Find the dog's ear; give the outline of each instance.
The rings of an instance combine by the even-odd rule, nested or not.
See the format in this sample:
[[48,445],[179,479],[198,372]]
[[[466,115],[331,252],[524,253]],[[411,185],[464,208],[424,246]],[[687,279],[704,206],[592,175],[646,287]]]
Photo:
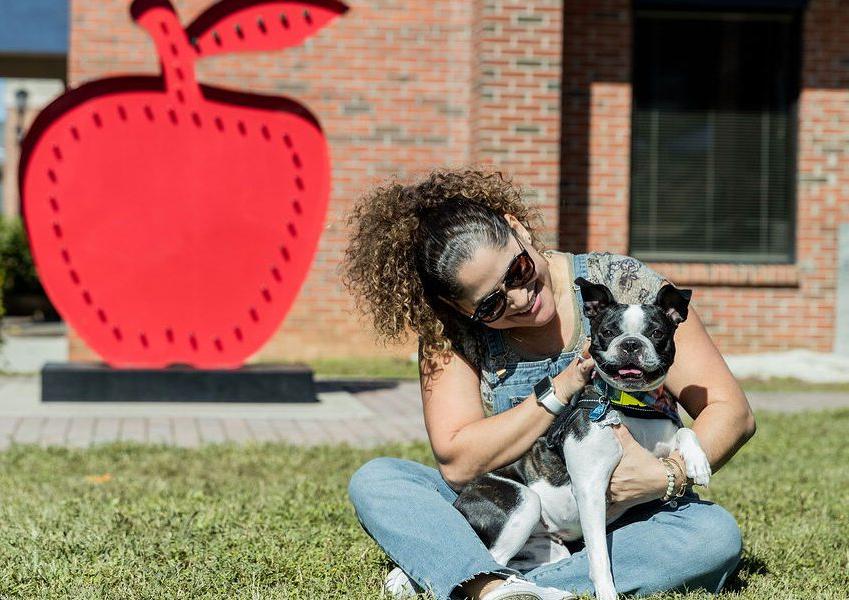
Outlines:
[[688,289],[681,289],[677,288],[671,284],[666,284],[658,292],[655,304],[663,310],[671,319],[676,326],[687,319],[688,313],[688,307],[692,294],[692,290]]
[[583,311],[586,317],[590,319],[594,319],[616,303],[612,294],[606,286],[590,282],[582,277],[578,277],[575,282],[580,288],[583,301]]

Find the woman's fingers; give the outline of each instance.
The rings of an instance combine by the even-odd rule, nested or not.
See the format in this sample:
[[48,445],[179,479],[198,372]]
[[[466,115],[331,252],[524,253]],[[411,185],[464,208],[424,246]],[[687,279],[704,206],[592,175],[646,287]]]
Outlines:
[[573,395],[582,389],[590,379],[595,363],[591,358],[584,360],[577,358],[560,373],[553,378],[558,399],[565,404],[569,402]]
[[595,366],[594,360],[591,358],[582,361],[578,363],[577,367],[579,373],[584,381],[588,380]]
[[576,360],[583,382],[586,383],[589,379],[595,366],[595,363],[589,352],[590,340],[586,339],[580,353]]
[[573,375],[573,384],[575,388],[575,392],[582,388],[589,380],[593,371],[595,364],[592,358],[588,359],[582,360],[575,360],[569,369]]
[[624,424],[621,424],[612,426],[614,433],[617,437],[624,449],[628,445],[632,444],[636,442],[632,435],[628,429]]
[[666,484],[666,470],[662,463],[647,449],[638,444],[628,429],[623,425],[617,425],[612,428],[622,447],[622,454],[619,463],[613,472],[608,486],[610,498],[615,502],[626,502],[637,503],[661,497]]

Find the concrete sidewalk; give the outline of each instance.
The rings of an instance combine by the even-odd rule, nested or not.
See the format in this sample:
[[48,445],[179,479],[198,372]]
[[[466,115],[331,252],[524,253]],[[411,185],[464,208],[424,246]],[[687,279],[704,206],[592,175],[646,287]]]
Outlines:
[[[0,376],[0,450],[14,443],[29,443],[50,446],[86,447],[92,444],[119,441],[154,443],[191,447],[206,443],[286,442],[301,445],[348,443],[355,446],[368,446],[389,442],[427,440],[422,418],[419,384],[408,381],[318,380],[317,385],[320,402],[314,405],[293,404],[193,403],[41,403],[39,371],[47,361],[63,362],[68,360],[65,323],[37,323],[23,317],[5,317],[1,324],[5,340],[0,350],[0,369],[31,374]],[[788,412],[849,406],[849,394],[752,392],[748,396],[755,409]],[[829,363],[834,371],[846,371],[835,364]]]
[[192,447],[205,443],[279,441],[302,445],[347,443],[357,446],[367,446],[396,441],[400,442],[426,439],[421,413],[419,388],[416,382],[372,381],[316,381],[320,403],[312,405],[294,404],[199,403],[107,403],[103,402],[69,403],[40,403],[40,379],[36,376],[9,376],[0,378],[0,449],[15,443],[83,447],[98,443],[124,441]]
[[292,404],[198,403],[41,403],[39,371],[46,362],[66,362],[68,358],[66,325],[61,322],[35,322],[27,317],[6,317],[0,322],[5,340],[0,349],[0,370],[22,374],[0,376],[0,450],[14,443],[84,447],[92,444],[117,441],[164,444],[191,447],[204,443],[277,441],[301,444],[347,443],[358,446],[426,439],[421,413],[418,384],[380,381],[317,381],[320,403],[314,405]]
[[[12,443],[28,443],[50,446],[84,447],[103,442],[125,441],[193,447],[206,443],[286,442],[301,445],[349,443],[354,446],[369,446],[389,442],[403,442],[427,439],[422,417],[418,382],[321,380],[317,382],[320,402],[314,405],[292,404],[192,403],[40,403],[40,378],[30,375],[0,377],[0,448],[6,448]],[[821,393],[752,392],[747,394],[754,409],[788,412],[849,406],[849,394]]]

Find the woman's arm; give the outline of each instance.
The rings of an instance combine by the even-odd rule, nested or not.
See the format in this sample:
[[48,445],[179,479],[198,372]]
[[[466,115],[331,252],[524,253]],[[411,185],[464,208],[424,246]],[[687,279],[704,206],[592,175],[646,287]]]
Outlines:
[[[435,372],[430,363],[420,360],[420,377],[424,411],[424,419],[432,448],[443,478],[456,490],[480,475],[515,461],[547,430],[554,418],[548,411],[538,404],[533,394],[511,410],[486,418],[482,408],[479,373],[463,358],[453,352],[446,362],[441,362]],[[592,359],[580,363],[574,362],[554,378],[556,393],[561,402],[565,402],[586,383],[594,365]]]
[[687,320],[679,326],[675,336],[676,358],[666,381],[667,389],[678,398],[680,403],[694,420],[693,428],[714,472],[729,460],[744,443],[754,435],[756,428],[754,417],[744,393],[711,339],[697,313],[691,307]]

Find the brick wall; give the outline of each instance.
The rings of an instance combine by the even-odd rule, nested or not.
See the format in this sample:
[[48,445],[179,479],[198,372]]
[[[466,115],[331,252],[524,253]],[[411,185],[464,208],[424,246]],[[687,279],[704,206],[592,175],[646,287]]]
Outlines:
[[603,250],[625,254],[628,250],[628,206],[630,173],[631,59],[631,9],[628,0],[606,0],[599,2],[569,0],[565,3],[562,118],[564,134],[561,147],[561,155],[559,244],[563,249],[572,251]]
[[[377,181],[396,173],[402,177],[436,166],[454,166],[474,162],[494,165],[514,175],[546,217],[545,241],[569,251],[604,250],[627,253],[630,139],[631,8],[626,0],[524,0],[415,1],[363,0],[348,2],[352,10],[302,46],[268,54],[244,54],[206,59],[198,65],[202,82],[297,98],[319,117],[330,143],[334,180],[328,220],[312,270],[292,310],[276,335],[254,358],[267,360],[353,355],[408,355],[415,346],[379,347],[342,288],[336,269],[346,240],[342,218],[356,196]],[[695,304],[723,352],[746,352],[797,347],[831,350],[835,308],[836,225],[848,219],[849,171],[843,155],[849,146],[849,7],[844,0],[811,0],[804,22],[803,89],[799,104],[798,261],[789,266],[746,266],[667,263],[652,265],[676,283],[696,287]],[[152,42],[129,20],[127,0],[73,0],[70,65],[71,85],[118,72],[157,72]],[[206,6],[209,0],[184,0],[175,3],[185,24]],[[72,335],[71,358],[93,358],[78,338]]]
[[797,255],[795,265],[765,266],[659,264],[654,266],[676,282],[696,286],[696,306],[721,349],[727,352],[752,352],[799,348],[829,351],[833,349],[836,306],[837,230],[840,223],[849,220],[849,167],[845,157],[849,147],[849,3],[837,0],[811,0],[804,15],[802,38],[802,89],[798,107],[797,204]]
[[560,136],[560,93],[563,15],[562,2],[557,0],[538,0],[531,2],[500,0],[476,0],[474,54],[475,77],[472,128],[472,161],[493,165],[510,174],[525,190],[528,201],[539,208],[546,221],[542,236],[547,245],[556,246]]
[[802,77],[803,92],[799,105],[799,157],[798,184],[799,204],[797,234],[799,254],[800,293],[797,302],[804,317],[797,330],[810,340],[811,347],[826,349],[832,348],[836,308],[837,231],[840,224],[849,222],[849,167],[846,160],[849,149],[849,3],[835,0],[817,0],[810,3],[806,16],[803,34],[804,47]]
[[[254,360],[303,359],[325,356],[392,354],[406,356],[415,351],[415,344],[385,348],[375,344],[369,325],[360,319],[336,272],[345,243],[344,215],[357,195],[377,181],[396,173],[402,177],[430,166],[466,164],[470,159],[471,35],[472,3],[443,0],[423,2],[390,2],[383,0],[348,1],[351,10],[301,46],[269,53],[236,54],[205,59],[197,63],[200,82],[269,94],[290,96],[307,106],[319,119],[330,144],[333,184],[327,223],[312,268],[296,302],[278,332],[257,355]],[[115,73],[158,73],[157,60],[151,40],[129,19],[129,0],[73,0],[68,82],[73,85]],[[174,2],[184,26],[212,2],[208,0],[186,0]],[[97,359],[72,332],[71,358],[84,360]]]
[[[532,186],[532,198],[539,198],[547,219],[556,218],[557,245],[563,250],[628,252],[631,89],[631,3],[625,0],[568,0],[561,3],[534,3],[482,2],[482,106],[486,106],[488,126],[481,133],[476,155],[515,173]],[[812,0],[804,18],[802,95],[799,104],[797,264],[758,266],[658,263],[651,265],[676,283],[696,288],[695,304],[716,342],[724,352],[754,352],[801,347],[825,351],[832,350],[836,307],[836,234],[839,223],[848,221],[849,167],[843,157],[849,149],[849,9],[845,1]],[[511,73],[503,56],[522,39],[521,29],[505,36],[504,23],[520,24],[520,14],[543,14],[550,27],[537,31],[534,46],[521,46],[527,53],[561,44],[561,94],[559,98],[562,140],[552,135],[557,126],[535,133],[533,160],[527,176],[519,175],[524,165],[517,159],[519,144],[527,144],[528,138],[509,139],[509,119],[533,110],[530,104],[486,103],[489,97],[527,80],[527,72]],[[552,54],[544,61],[525,60],[554,77],[558,57]],[[555,180],[545,160],[558,141],[560,173]],[[539,94],[537,106],[548,106],[556,100],[556,82],[549,84],[550,95]],[[559,190],[558,206],[547,207],[553,189]]]
[[[694,304],[721,350],[730,353],[757,352],[801,347],[824,351],[832,350],[836,309],[836,235],[839,222],[847,222],[849,174],[845,153],[849,150],[849,2],[812,0],[804,18],[802,61],[803,74],[799,113],[797,244],[796,264],[766,266],[689,263],[655,263],[651,266],[677,284],[695,288]],[[630,162],[631,24],[630,1],[595,2],[568,0],[564,6],[563,111],[563,132],[561,161],[559,242],[562,249],[628,252],[628,207]]]

